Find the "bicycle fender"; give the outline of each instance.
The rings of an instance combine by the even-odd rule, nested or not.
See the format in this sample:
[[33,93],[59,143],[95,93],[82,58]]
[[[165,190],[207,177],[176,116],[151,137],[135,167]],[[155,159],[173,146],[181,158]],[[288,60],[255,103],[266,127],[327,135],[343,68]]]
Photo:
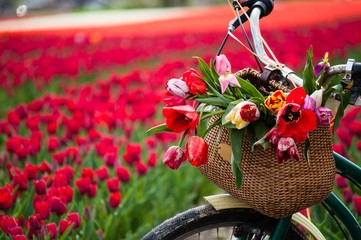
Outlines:
[[[247,204],[236,198],[228,194],[216,194],[218,195],[207,196],[203,198],[218,211],[220,210],[236,208],[252,208],[247,205]],[[292,221],[304,227],[315,239],[322,240],[326,240],[322,233],[319,230],[310,220],[300,213],[299,212],[292,215]]]

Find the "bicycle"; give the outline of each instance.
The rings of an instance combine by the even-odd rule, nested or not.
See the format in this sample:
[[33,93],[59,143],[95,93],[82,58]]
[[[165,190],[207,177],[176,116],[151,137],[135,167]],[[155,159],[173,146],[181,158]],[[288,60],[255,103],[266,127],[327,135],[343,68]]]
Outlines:
[[[175,216],[156,227],[144,236],[143,240],[156,239],[211,239],[215,237],[225,239],[325,239],[317,227],[307,218],[299,212],[279,219],[270,217],[256,211],[240,200],[228,194],[220,194],[204,198],[208,203],[188,210]],[[265,66],[261,77],[266,81],[272,77],[287,82],[292,82],[302,87],[302,80],[290,69],[285,66],[275,62],[269,58],[264,48],[259,25],[259,19],[270,14],[273,8],[273,0],[254,0],[241,2],[233,1],[233,5],[238,15],[230,22],[227,36],[223,41],[217,55],[221,53],[223,46],[233,31],[249,19],[254,49],[256,53],[258,63]],[[351,212],[335,194],[331,193],[321,204],[337,220],[338,224],[343,223],[345,230],[342,230],[346,239],[358,239],[361,235],[361,226]],[[344,74],[344,88],[353,80],[352,95],[350,101],[351,105],[361,106],[361,64],[349,59],[346,64],[333,66],[326,72],[327,76]],[[360,188],[361,184],[361,168],[344,157],[333,152],[337,173],[348,179]],[[242,6],[249,9],[240,16],[238,12]],[[229,235],[225,238],[221,236],[223,232]],[[201,238],[201,234],[206,233],[205,237]],[[297,227],[302,226],[303,232]],[[339,99],[336,94],[334,98]],[[211,229],[216,231],[210,233]]]

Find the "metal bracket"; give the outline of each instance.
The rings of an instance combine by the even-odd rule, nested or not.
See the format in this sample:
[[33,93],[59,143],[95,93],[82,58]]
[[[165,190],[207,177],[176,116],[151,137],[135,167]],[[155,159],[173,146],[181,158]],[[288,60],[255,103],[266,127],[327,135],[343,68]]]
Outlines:
[[343,79],[348,85],[352,80],[352,73],[351,75],[353,66],[354,62],[355,64],[355,59],[348,59],[347,64],[346,62],[345,77],[344,75]]

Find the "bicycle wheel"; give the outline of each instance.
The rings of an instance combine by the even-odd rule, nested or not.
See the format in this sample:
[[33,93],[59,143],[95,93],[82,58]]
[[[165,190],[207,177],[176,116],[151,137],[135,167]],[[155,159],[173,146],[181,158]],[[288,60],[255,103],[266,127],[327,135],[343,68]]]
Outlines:
[[[205,204],[191,209],[177,215],[172,218],[167,220],[152,230],[141,239],[144,240],[153,240],[160,239],[164,240],[187,239],[209,239],[207,240],[218,239],[269,239],[277,223],[277,219],[274,219],[261,214],[252,209],[244,208],[229,209],[217,211],[209,204]],[[286,238],[294,240],[301,239],[308,239],[292,224],[288,231]]]

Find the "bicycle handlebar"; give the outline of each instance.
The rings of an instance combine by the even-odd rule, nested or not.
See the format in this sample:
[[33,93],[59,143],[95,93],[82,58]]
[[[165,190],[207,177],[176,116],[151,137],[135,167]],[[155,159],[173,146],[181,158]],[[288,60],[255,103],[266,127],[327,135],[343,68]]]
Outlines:
[[[280,77],[290,84],[298,86],[302,86],[303,82],[302,78],[298,77],[293,70],[292,70],[285,65],[281,63],[276,62],[270,58],[265,51],[260,29],[259,20],[263,17],[268,15],[273,9],[274,0],[251,0],[240,3],[243,8],[245,6],[249,8],[246,12],[250,19],[250,28],[255,52],[259,59],[267,70],[262,73],[263,80],[268,80],[271,73],[276,72],[280,75]],[[339,74],[345,74],[343,86],[345,87],[353,81],[353,84],[350,90],[352,95],[351,97],[350,104],[361,106],[361,63],[357,63],[353,59],[349,59],[346,64],[333,66],[327,71],[326,75],[331,76]],[[229,23],[229,31],[234,31],[240,24],[239,20],[243,23],[249,19],[244,14],[238,17],[237,17]],[[240,9],[237,1],[233,1],[233,5],[236,11]]]

